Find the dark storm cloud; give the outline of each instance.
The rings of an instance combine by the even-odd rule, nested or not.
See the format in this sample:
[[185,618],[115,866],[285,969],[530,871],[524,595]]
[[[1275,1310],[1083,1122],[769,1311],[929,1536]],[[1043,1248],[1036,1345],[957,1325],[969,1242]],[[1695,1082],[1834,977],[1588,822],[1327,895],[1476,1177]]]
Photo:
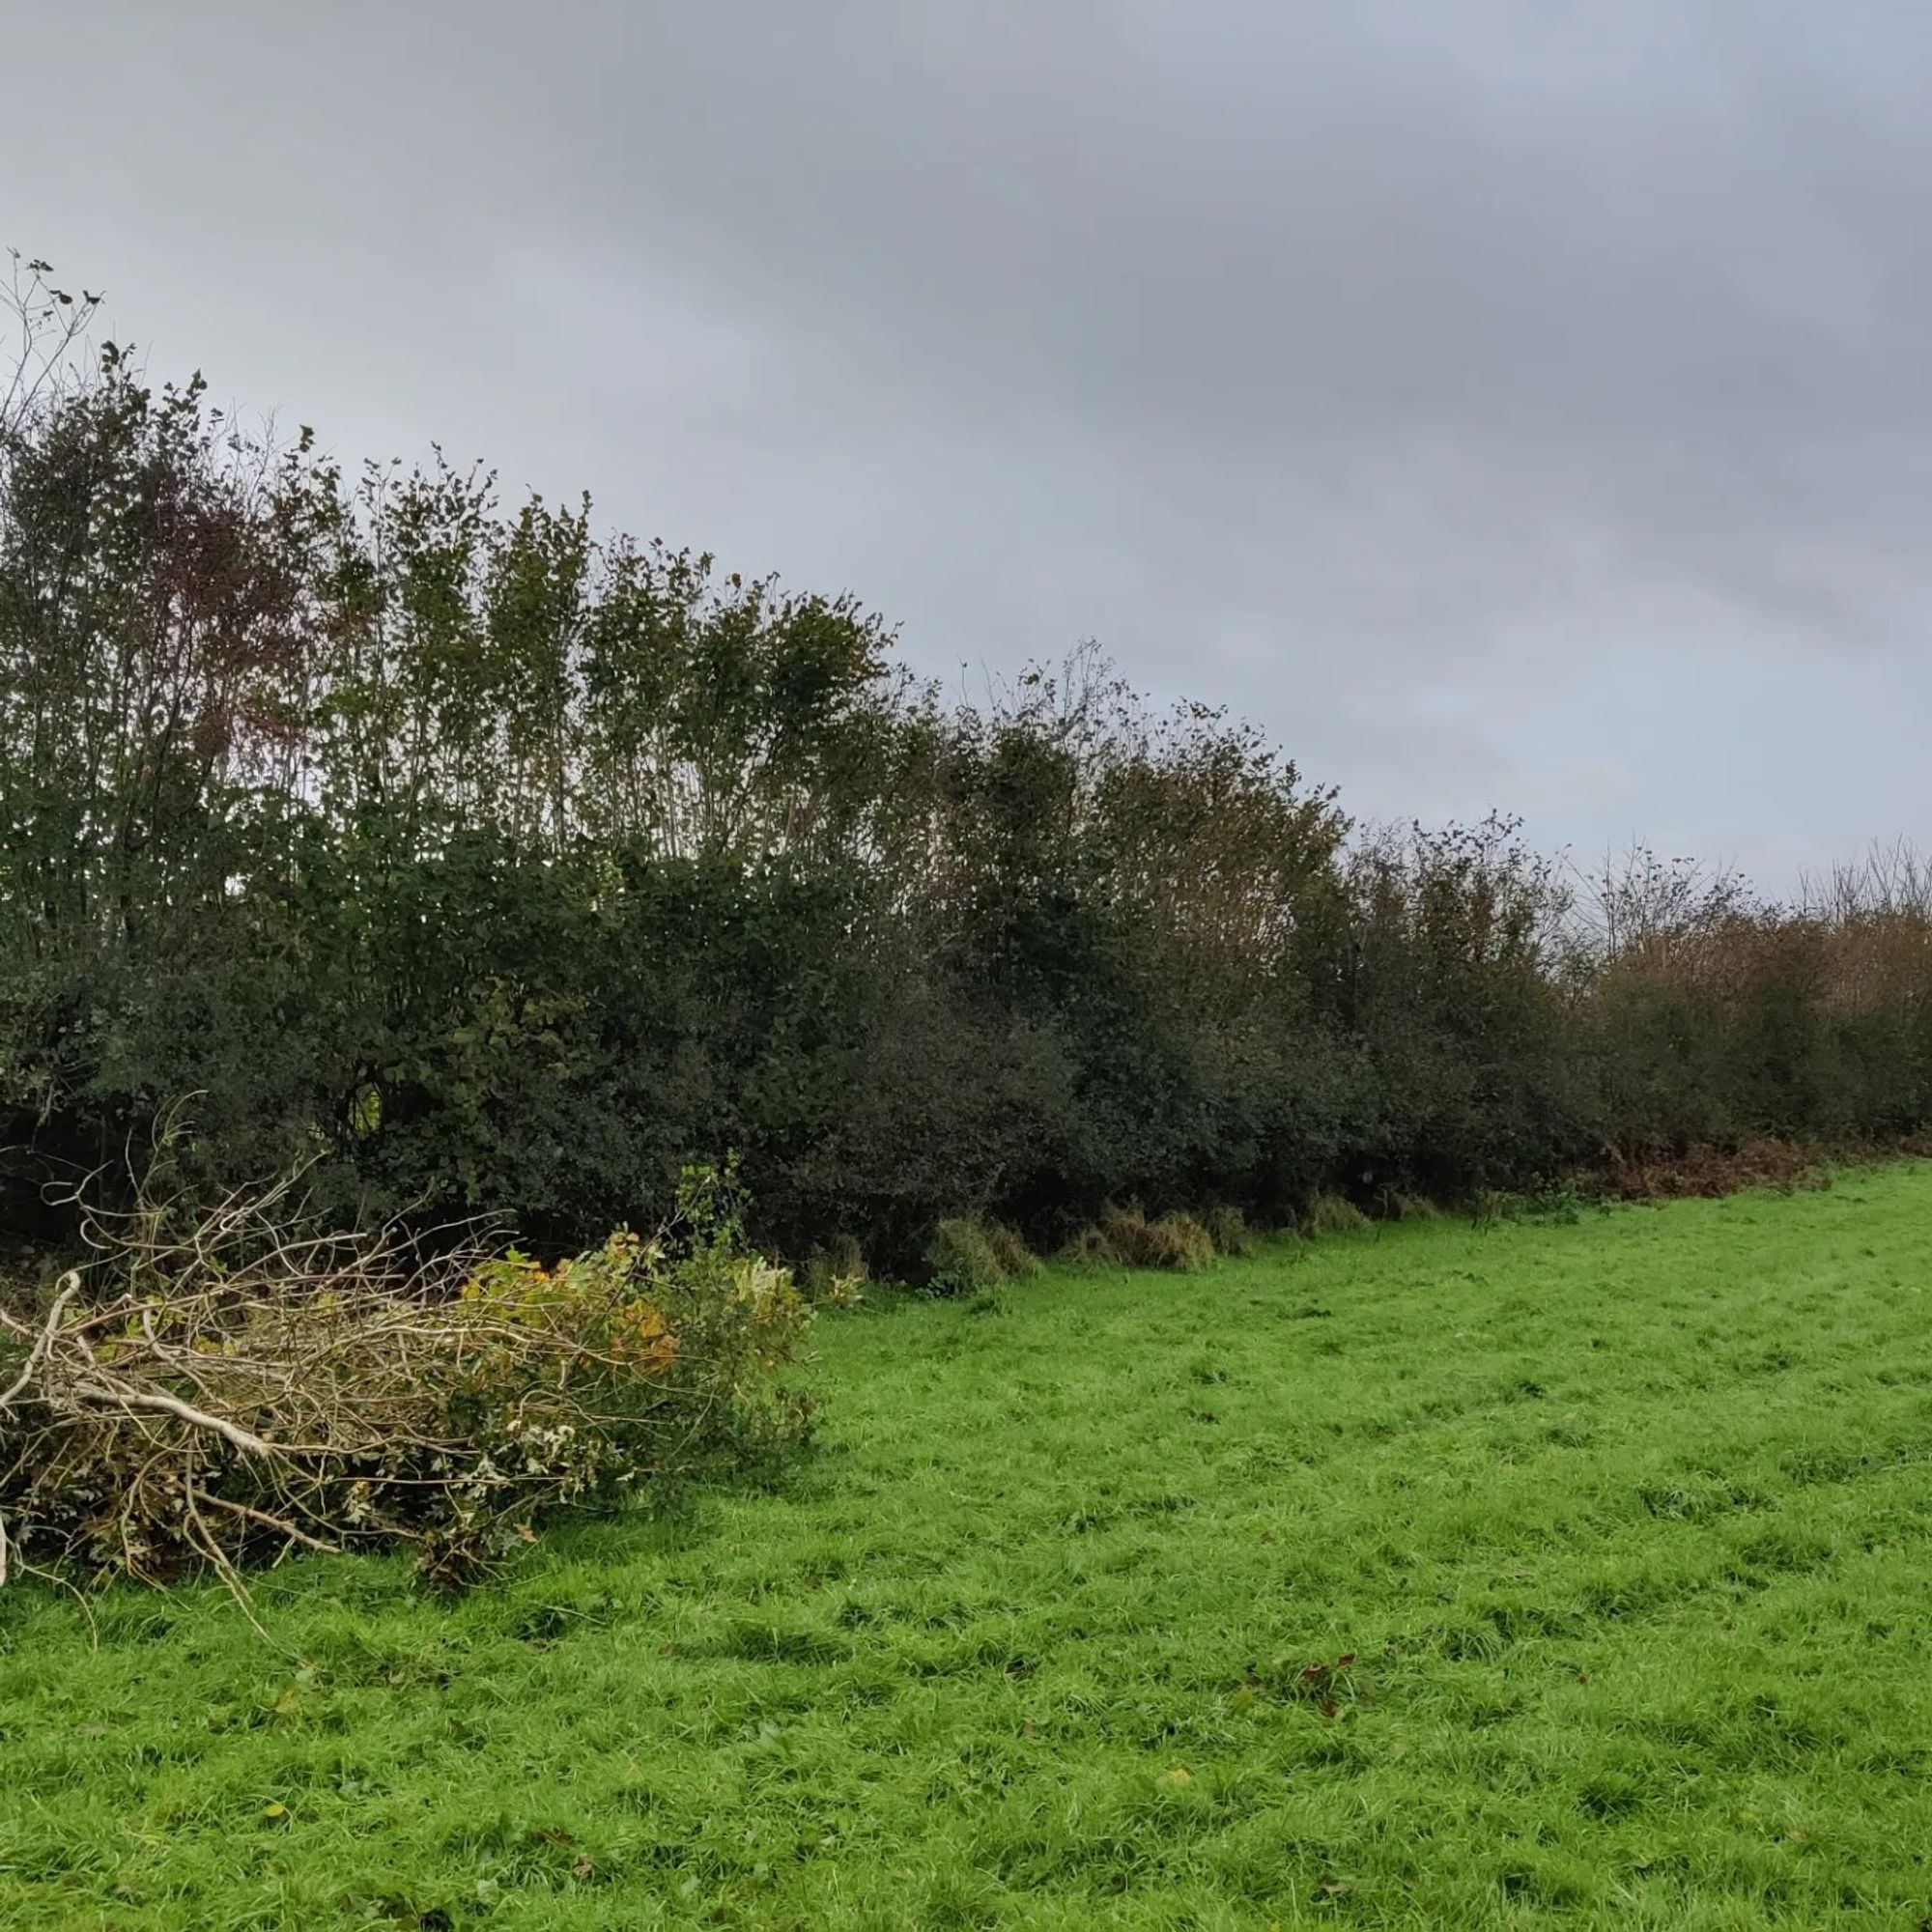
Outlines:
[[9,228],[116,292],[118,317],[170,362],[197,358],[246,401],[322,422],[340,445],[488,451],[516,484],[596,488],[608,516],[864,596],[901,619],[916,661],[1005,665],[1096,634],[1142,685],[1230,701],[1375,812],[1527,810],[1538,832],[1590,849],[1633,835],[1745,860],[1776,876],[1876,835],[1928,830],[1918,720],[1932,700],[1924,514],[1932,498],[1931,14],[1912,0],[1636,0],[1564,8],[1486,0],[902,4],[25,9],[6,35],[42,83],[0,137]]

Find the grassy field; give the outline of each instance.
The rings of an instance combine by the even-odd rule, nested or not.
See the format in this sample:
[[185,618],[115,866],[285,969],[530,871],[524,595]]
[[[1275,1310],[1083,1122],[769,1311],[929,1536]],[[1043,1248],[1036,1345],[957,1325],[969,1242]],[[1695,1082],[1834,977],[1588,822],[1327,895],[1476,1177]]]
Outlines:
[[391,1563],[306,1558],[261,1583],[262,1642],[216,1589],[99,1600],[98,1645],[77,1606],[27,1588],[0,1599],[0,1923],[8,1927],[1293,1926],[1916,1927],[1932,1913],[1932,1166],[1841,1176],[1831,1192],[1592,1214],[1572,1225],[1406,1224],[1180,1277],[1051,1274],[986,1306],[898,1304],[823,1323],[824,1447],[785,1494],[709,1500],[686,1522],[599,1522],[550,1539],[504,1584],[449,1607],[419,1598]]

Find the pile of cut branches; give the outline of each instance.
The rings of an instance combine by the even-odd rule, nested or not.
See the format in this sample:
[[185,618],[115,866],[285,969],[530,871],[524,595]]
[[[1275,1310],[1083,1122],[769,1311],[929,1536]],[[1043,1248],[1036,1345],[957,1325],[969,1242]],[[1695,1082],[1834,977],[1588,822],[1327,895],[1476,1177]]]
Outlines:
[[188,1217],[162,1207],[89,1218],[96,1261],[62,1277],[43,1311],[0,1308],[0,1573],[69,1568],[161,1582],[207,1563],[238,1588],[242,1568],[294,1550],[410,1546],[425,1577],[455,1587],[507,1555],[555,1510],[789,1449],[809,1428],[809,1403],[775,1376],[793,1357],[810,1314],[786,1274],[746,1251],[716,1179],[693,1177],[678,1223],[652,1239],[620,1231],[597,1251],[547,1267],[470,1230],[425,1248],[393,1226],[356,1236],[303,1229],[290,1181]]

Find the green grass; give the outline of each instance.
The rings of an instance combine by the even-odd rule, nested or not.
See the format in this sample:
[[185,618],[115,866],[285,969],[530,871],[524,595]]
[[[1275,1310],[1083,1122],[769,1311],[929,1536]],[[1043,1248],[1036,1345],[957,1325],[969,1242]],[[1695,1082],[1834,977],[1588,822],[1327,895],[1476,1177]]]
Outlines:
[[825,1446],[785,1494],[711,1499],[687,1522],[605,1521],[552,1538],[503,1584],[449,1607],[415,1596],[393,1563],[308,1559],[262,1580],[257,1610],[286,1658],[252,1634],[217,1589],[100,1599],[98,1648],[77,1606],[32,1588],[0,1599],[0,1925],[21,1927],[1292,1926],[1917,1927],[1932,1899],[1932,1166],[1842,1176],[1832,1192],[1594,1214],[1573,1225],[1405,1224],[1179,1277],[1059,1271],[970,1305],[902,1304],[824,1323]]

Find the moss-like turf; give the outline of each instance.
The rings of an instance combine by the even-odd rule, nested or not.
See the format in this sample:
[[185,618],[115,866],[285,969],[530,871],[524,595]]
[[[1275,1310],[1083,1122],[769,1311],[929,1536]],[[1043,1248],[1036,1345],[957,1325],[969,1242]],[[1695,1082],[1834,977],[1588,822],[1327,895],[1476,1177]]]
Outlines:
[[260,1581],[256,1611],[286,1657],[255,1635],[217,1588],[104,1594],[93,1614],[33,1586],[0,1599],[0,1926],[22,1927],[1291,1926],[1915,1927],[1932,1912],[1932,1166],[1843,1175],[1831,1191],[1592,1214],[1573,1224],[1397,1225],[1178,1277],[1053,1271],[968,1306],[900,1302],[821,1325],[824,1445],[783,1494],[707,1499],[686,1521],[611,1520],[555,1534],[502,1584],[450,1606],[415,1595],[398,1563],[307,1558]]

